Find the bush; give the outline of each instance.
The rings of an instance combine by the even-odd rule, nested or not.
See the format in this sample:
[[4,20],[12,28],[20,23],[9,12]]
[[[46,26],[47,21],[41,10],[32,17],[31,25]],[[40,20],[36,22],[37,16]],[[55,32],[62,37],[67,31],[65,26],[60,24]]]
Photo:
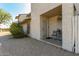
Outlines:
[[21,25],[20,27],[20,24],[14,23],[12,23],[10,27],[10,31],[14,38],[19,38],[24,37],[24,33]]

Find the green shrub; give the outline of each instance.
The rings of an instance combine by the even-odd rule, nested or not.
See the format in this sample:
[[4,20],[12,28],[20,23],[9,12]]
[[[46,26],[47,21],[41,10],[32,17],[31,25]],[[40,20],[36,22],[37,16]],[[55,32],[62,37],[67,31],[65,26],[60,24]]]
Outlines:
[[24,33],[21,25],[20,27],[20,24],[16,23],[12,23],[10,27],[10,31],[14,38],[19,38],[24,37]]

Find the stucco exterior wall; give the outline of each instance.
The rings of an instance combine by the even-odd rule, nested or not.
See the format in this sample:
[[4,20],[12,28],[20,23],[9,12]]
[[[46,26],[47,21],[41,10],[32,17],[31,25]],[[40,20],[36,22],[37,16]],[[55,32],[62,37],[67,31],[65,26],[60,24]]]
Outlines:
[[30,22],[31,19],[28,19],[27,14],[20,14],[18,20],[20,21],[18,22],[22,24],[20,25],[24,28],[23,29],[25,35],[30,35],[30,33],[28,33],[28,29],[30,32],[30,29],[26,27],[29,27],[27,26],[31,27],[29,26]]
[[[72,22],[72,17],[74,14],[74,9],[73,4],[68,4],[70,3],[66,4],[68,3],[64,4],[62,4],[62,43],[62,48],[66,50],[71,51],[73,50],[73,39],[72,41],[73,37],[72,32],[73,34],[72,29],[72,25],[71,20]],[[41,32],[41,27],[42,29],[41,24],[41,19],[40,15],[41,15],[52,9],[53,9],[58,6],[61,5],[61,4],[47,3],[49,4],[45,3],[47,4],[43,3],[45,4],[41,3],[37,3],[33,4],[32,2],[31,6],[31,10],[32,8],[31,13],[31,18],[32,16],[31,25],[31,30],[30,28],[31,32],[30,34],[31,36],[32,37],[36,39],[40,40],[42,35]],[[44,17],[44,19],[45,19],[45,18]]]
[[73,49],[73,37],[72,32],[73,34],[72,27],[72,17],[74,14],[74,9],[73,4],[68,4],[70,3],[66,4],[63,4],[62,7],[62,48],[68,50],[68,51],[72,51]]
[[26,16],[26,14],[21,14],[19,17],[19,22],[21,22],[25,19],[26,19],[27,14]]
[[46,38],[48,35],[48,22],[49,18],[47,17],[41,16],[40,19],[40,33],[41,39],[46,39]]
[[50,3],[45,3],[47,4],[43,3],[32,3],[31,6],[31,18],[32,16],[31,25],[31,30],[30,28],[31,32],[30,34],[31,36],[32,37],[39,40],[41,39],[41,30],[40,27],[41,29],[40,24],[41,21],[40,20],[40,15],[41,15],[46,12],[62,4]]
[[27,23],[23,24],[22,25],[24,33],[25,34],[27,34]]

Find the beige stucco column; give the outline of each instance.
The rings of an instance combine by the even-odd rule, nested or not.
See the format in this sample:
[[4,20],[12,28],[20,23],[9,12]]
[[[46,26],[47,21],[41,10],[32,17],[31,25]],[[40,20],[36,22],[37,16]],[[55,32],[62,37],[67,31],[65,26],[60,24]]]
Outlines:
[[62,4],[62,48],[69,51],[73,51],[73,37],[72,32],[73,34],[72,27],[72,18],[74,14],[74,9],[73,4],[68,4],[70,3],[66,4]]

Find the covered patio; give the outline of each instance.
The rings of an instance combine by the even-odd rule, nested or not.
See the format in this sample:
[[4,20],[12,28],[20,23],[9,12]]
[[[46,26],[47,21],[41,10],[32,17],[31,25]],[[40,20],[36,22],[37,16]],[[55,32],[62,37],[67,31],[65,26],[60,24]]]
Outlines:
[[57,7],[48,11],[49,12],[46,12],[40,16],[41,20],[40,18],[41,22],[41,36],[42,40],[44,40],[56,45],[61,46],[62,46],[62,5],[61,5]]

